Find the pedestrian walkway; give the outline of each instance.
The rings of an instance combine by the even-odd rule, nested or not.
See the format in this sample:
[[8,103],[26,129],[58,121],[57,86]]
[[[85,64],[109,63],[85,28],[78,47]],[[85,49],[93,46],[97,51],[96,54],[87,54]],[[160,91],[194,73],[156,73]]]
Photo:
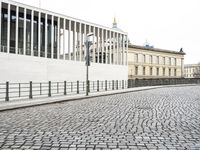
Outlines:
[[[41,105],[54,103],[67,101],[78,100],[89,98],[93,98],[96,97],[112,95],[124,93],[131,92],[135,92],[145,90],[160,88],[164,87],[179,86],[191,86],[187,84],[188,85],[173,85],[157,86],[139,87],[124,89],[117,90],[111,91],[106,91],[93,93],[89,93],[89,96],[84,95],[86,94],[71,95],[63,96],[47,97],[30,99],[14,100],[6,102],[7,101],[1,101],[0,104],[0,111],[2,111],[14,109],[28,107]],[[193,85],[195,84],[190,84]]]

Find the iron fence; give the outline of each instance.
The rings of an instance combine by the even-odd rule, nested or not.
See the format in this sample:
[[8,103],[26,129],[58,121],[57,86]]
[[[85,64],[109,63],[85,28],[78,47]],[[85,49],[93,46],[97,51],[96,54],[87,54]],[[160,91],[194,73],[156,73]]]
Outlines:
[[[31,99],[41,97],[48,97],[66,95],[84,94],[86,91],[86,82],[84,81],[66,82],[68,81],[58,82],[51,82],[53,81],[45,82],[34,82],[30,81],[29,83],[12,83],[8,82],[4,83],[0,83],[0,100],[11,101],[9,100],[22,99]],[[98,81],[89,81],[89,91],[90,93],[113,90],[124,89],[128,87],[128,81],[122,80],[102,81],[96,80]]]

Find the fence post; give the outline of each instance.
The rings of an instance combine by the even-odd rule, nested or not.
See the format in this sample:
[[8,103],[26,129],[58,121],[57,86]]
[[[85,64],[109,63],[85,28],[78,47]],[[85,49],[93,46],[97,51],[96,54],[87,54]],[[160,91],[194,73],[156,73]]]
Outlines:
[[21,84],[19,82],[19,98],[21,95]]
[[97,80],[97,92],[99,92],[99,80]]
[[29,94],[29,99],[32,99],[33,98],[32,93],[32,81],[30,81]]
[[105,91],[107,91],[107,80],[105,80]]
[[88,79],[88,92],[90,92],[90,81]]
[[48,96],[51,97],[51,81],[49,81],[49,89]]
[[112,80],[112,90],[114,90],[114,80]]
[[42,83],[40,83],[40,95],[42,95]]
[[79,81],[77,81],[77,94],[79,94]]
[[66,89],[66,81],[64,81],[64,95],[66,95],[67,94]]
[[9,101],[9,82],[6,82],[6,94],[5,101]]

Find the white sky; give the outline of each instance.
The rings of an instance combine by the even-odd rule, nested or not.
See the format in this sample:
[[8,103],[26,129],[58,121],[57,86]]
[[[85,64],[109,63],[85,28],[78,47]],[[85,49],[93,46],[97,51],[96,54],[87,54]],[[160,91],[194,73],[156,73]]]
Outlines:
[[[157,48],[167,49],[172,50],[179,51],[181,46],[186,53],[185,60],[185,64],[197,63],[200,62],[200,0],[41,0],[41,8],[64,14],[69,16],[99,24],[110,27],[112,26],[114,16],[116,16],[118,27],[127,32],[128,32],[129,38],[132,44],[139,45],[143,45],[146,40],[152,45]],[[14,0],[16,1],[34,6],[39,6],[39,0]]]

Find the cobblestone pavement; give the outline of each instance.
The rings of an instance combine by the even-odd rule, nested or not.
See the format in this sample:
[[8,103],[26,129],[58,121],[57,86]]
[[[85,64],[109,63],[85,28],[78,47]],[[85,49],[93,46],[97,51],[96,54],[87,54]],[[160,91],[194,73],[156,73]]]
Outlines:
[[119,149],[123,150],[128,149],[171,149],[179,149],[200,150],[200,86],[189,86],[187,87],[183,87],[163,88],[145,91],[108,96],[96,98],[54,104],[35,107],[2,112],[0,112],[0,146],[2,150],[11,149],[40,149],[44,150],[49,149],[64,149],[78,149],[82,150],[86,149],[90,150],[95,149]]

